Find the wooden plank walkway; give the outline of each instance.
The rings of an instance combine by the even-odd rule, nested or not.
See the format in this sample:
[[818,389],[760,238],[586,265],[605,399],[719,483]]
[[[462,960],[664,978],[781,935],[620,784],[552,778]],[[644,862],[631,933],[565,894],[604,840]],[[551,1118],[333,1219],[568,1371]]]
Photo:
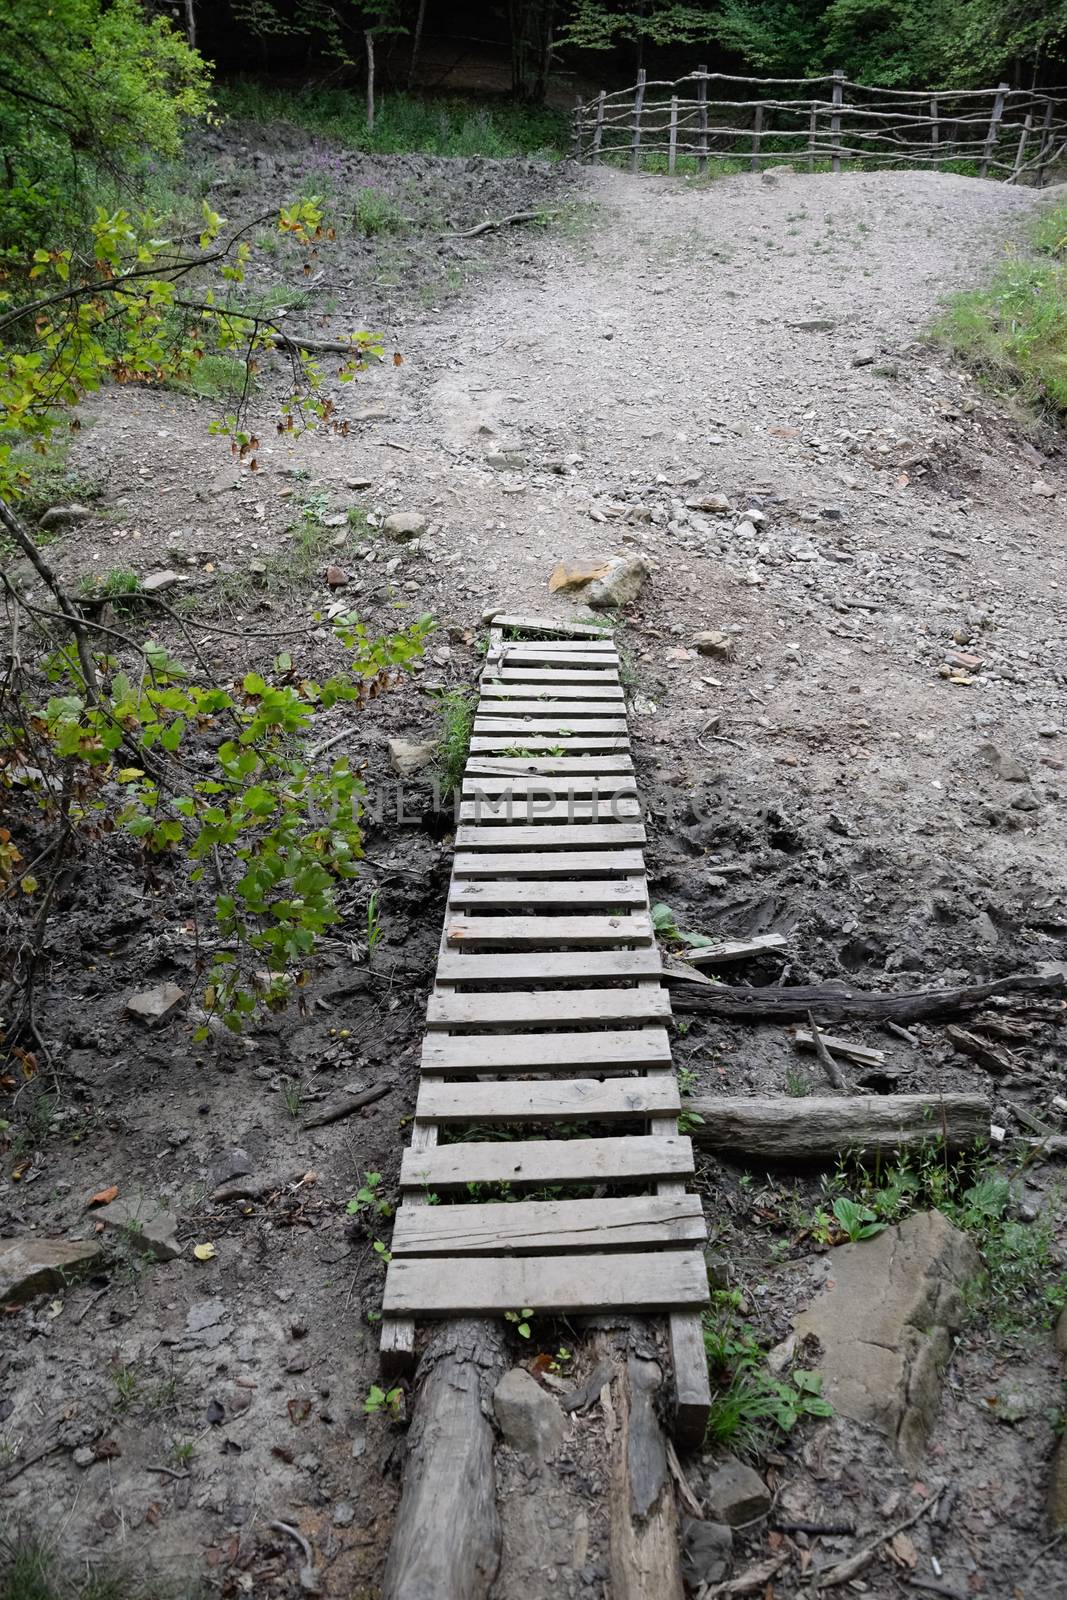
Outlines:
[[384,1292],[382,1359],[390,1376],[411,1366],[416,1320],[460,1314],[492,1315],[520,1309],[577,1314],[623,1309],[667,1315],[675,1381],[675,1433],[694,1443],[702,1437],[710,1397],[699,1314],[709,1298],[702,1250],[707,1234],[699,1199],[684,1190],[694,1165],[691,1142],[678,1133],[679,1098],[665,1025],[671,1011],[650,916],[641,820],[615,642],[597,628],[516,617],[495,618],[462,789],[453,868],[434,990],[430,997],[412,1139],[401,1166],[401,1192]]

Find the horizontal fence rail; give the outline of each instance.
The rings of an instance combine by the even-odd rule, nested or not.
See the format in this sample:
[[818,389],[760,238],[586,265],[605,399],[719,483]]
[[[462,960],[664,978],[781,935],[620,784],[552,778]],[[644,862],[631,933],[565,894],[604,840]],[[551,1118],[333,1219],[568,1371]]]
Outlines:
[[1042,187],[1049,169],[1067,151],[1067,89],[1023,90],[1001,84],[994,89],[897,90],[854,84],[839,71],[813,79],[757,79],[710,73],[705,67],[674,81],[649,80],[643,71],[632,88],[600,94],[574,107],[574,156],[582,162],[626,164],[635,172],[648,165],[674,173],[683,157],[703,175],[712,161],[738,163],[758,172],[765,163],[802,160],[809,170],[825,166],[838,173],[843,163],[888,167],[933,166]]

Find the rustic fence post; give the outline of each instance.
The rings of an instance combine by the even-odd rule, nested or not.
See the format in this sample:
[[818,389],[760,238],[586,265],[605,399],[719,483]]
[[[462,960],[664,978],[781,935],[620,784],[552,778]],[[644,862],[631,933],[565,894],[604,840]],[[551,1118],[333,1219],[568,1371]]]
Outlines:
[[754,112],[753,128],[750,158],[750,171],[757,172],[760,168],[761,144],[763,115],[763,109],[762,105],[757,105]]
[[1051,127],[1053,116],[1053,103],[1050,97],[1046,103],[1046,108],[1042,132],[1042,138],[1035,181],[1037,187],[1044,187],[1047,165],[1053,142],[1053,136]]
[[678,96],[673,96],[670,103],[669,145],[668,164],[668,172],[672,175],[676,172],[678,128]]
[[605,110],[606,91],[602,90],[598,93],[595,123],[592,142],[591,160],[593,164],[599,164],[602,144]]
[[580,93],[576,98],[573,116],[573,158],[580,163],[582,156],[583,112],[583,103]]
[[939,160],[940,150],[939,102],[937,96],[932,96],[930,100],[931,134],[931,141],[932,151],[935,163]]
[[700,76],[697,87],[698,113],[698,171],[701,176],[706,175],[708,162],[708,122],[707,99],[707,66],[702,64],[697,69]]
[[994,155],[1000,123],[1003,116],[1006,95],[1009,91],[1009,85],[1002,81],[997,89],[979,171],[979,177],[987,178],[990,162]]
[[1032,114],[1029,110],[1025,115],[1023,127],[1020,135],[1012,175],[1009,181],[1017,182],[1023,167],[1026,147],[1032,126]]
[[813,173],[815,165],[815,157],[817,138],[817,102],[813,99],[811,105],[809,119],[808,153],[807,162],[808,171]]
[[646,77],[646,69],[641,69],[638,73],[637,84],[635,90],[630,163],[631,171],[635,173],[639,171],[640,157],[641,127]]
[[832,102],[834,109],[831,119],[832,163],[832,170],[835,174],[841,171],[840,135],[841,123],[840,109],[842,105],[844,73],[842,69],[835,69],[833,75]]

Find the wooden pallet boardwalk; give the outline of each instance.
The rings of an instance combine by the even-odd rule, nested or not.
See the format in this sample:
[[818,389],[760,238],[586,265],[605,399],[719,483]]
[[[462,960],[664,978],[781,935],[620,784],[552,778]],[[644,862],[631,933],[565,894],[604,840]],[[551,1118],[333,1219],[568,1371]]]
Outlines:
[[401,1168],[401,1192],[384,1292],[382,1366],[391,1375],[411,1366],[416,1320],[462,1314],[497,1315],[527,1307],[539,1312],[646,1311],[668,1316],[675,1385],[675,1430],[686,1441],[701,1438],[710,1400],[699,1313],[709,1298],[703,1254],[706,1228],[699,1199],[685,1192],[693,1167],[692,1143],[678,1133],[679,1099],[665,1024],[671,1013],[650,915],[641,821],[615,641],[598,628],[505,616],[494,621],[463,784],[453,870],[434,989],[429,1002],[413,1134]]

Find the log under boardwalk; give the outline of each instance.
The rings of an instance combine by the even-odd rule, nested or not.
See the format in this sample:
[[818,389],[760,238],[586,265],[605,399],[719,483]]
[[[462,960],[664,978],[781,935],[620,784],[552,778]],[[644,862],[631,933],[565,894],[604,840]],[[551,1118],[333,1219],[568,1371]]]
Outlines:
[[685,1192],[693,1167],[692,1141],[678,1134],[679,1096],[666,1032],[670,1006],[650,917],[641,819],[615,641],[597,630],[527,618],[498,618],[491,631],[462,803],[435,986],[429,1002],[413,1133],[401,1167],[401,1197],[384,1291],[382,1365],[392,1375],[411,1365],[416,1321],[455,1316],[499,1316],[522,1307],[570,1314],[641,1311],[666,1317],[674,1371],[676,1432],[687,1441],[702,1437],[709,1396],[699,1316],[709,1295],[702,1251],[708,1235],[699,1199]]

